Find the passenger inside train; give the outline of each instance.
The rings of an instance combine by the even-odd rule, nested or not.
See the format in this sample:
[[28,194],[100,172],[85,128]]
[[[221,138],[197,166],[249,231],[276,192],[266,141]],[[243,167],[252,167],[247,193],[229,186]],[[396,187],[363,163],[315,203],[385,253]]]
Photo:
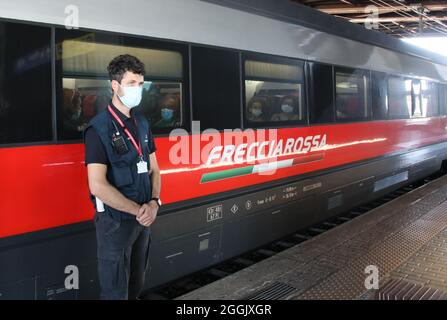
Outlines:
[[257,122],[261,122],[265,121],[263,108],[266,103],[265,99],[259,98],[253,98],[249,103],[247,107],[247,117],[249,121]]
[[[108,82],[104,80],[94,80],[76,79],[64,78],[63,100],[64,112],[63,131],[61,136],[65,139],[78,139],[82,137],[82,133],[88,122],[92,118],[98,113],[106,108],[110,102],[111,96],[110,88]],[[180,102],[181,88],[178,84],[146,82],[142,100],[140,107],[148,119],[150,119],[152,126],[160,128],[171,128],[181,126],[181,104]]]
[[180,109],[179,105],[180,105],[178,98],[173,94],[169,94],[162,98],[160,104],[159,102],[159,107],[161,119],[154,124],[155,127],[174,127],[178,126],[179,121],[180,117]]
[[291,121],[301,120],[300,88],[301,84],[297,84],[268,81],[270,82],[250,80],[246,82],[247,114],[247,120],[254,122],[268,122]]
[[285,96],[282,100],[280,107],[281,108],[280,112],[276,113],[271,117],[271,121],[284,121],[299,120],[299,116],[296,111],[297,107],[297,102],[295,97],[290,95],[289,96]]
[[152,127],[163,128],[173,128],[181,126],[182,122],[181,111],[181,88],[179,84],[146,82],[144,87],[142,101],[140,106],[144,114],[150,120]]
[[[65,135],[70,137],[78,135],[86,128],[87,122],[83,114],[82,105],[82,100],[81,93],[76,90],[68,90],[64,92],[64,101],[65,105],[64,119],[63,123]],[[71,98],[68,97],[71,93]]]

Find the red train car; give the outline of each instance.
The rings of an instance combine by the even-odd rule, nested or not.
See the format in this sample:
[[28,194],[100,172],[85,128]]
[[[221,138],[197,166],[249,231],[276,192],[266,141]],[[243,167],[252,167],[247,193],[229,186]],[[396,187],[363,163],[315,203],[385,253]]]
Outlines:
[[[286,16],[273,6],[257,11],[249,7],[220,6],[202,1],[181,2],[159,0],[140,4],[151,17],[143,22],[120,20],[123,26],[106,28],[108,18],[98,17],[77,29],[66,29],[55,17],[64,16],[56,2],[43,10],[37,7],[33,18],[27,17],[13,3],[0,22],[0,195],[0,298],[52,299],[97,297],[96,246],[84,159],[82,132],[87,122],[108,104],[111,92],[105,68],[111,58],[121,53],[137,55],[148,66],[141,109],[151,121],[162,177],[162,207],[153,229],[147,289],[152,288],[265,244],[380,196],[441,169],[447,157],[447,60],[440,57],[303,8],[298,17],[295,4],[283,4],[290,9]],[[65,268],[70,265],[79,267],[81,281],[79,290],[65,290]],[[175,29],[152,9],[154,4],[179,17],[180,29]],[[332,24],[351,31],[349,37],[341,35]],[[163,117],[164,109],[171,109],[172,118]],[[320,25],[311,25],[317,16]]]

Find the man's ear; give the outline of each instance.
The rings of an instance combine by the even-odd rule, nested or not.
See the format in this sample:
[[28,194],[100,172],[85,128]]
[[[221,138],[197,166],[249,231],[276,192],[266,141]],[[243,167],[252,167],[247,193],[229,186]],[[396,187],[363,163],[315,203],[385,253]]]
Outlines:
[[114,93],[117,92],[118,92],[119,86],[119,85],[118,81],[114,80],[111,81],[111,86]]

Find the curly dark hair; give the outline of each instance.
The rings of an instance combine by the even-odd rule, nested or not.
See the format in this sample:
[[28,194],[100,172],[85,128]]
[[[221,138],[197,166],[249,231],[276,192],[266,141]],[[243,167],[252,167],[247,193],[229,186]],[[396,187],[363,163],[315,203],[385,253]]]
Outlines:
[[109,75],[111,81],[116,79],[120,84],[124,75],[126,71],[145,76],[145,67],[143,63],[139,59],[134,56],[127,54],[123,54],[125,55],[120,55],[114,58],[109,64],[107,68]]

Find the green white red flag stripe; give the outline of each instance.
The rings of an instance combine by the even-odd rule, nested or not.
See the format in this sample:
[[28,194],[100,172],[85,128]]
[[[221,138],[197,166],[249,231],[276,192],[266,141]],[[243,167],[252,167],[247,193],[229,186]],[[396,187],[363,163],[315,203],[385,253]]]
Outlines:
[[270,172],[274,173],[274,171],[280,169],[294,166],[300,164],[322,160],[324,156],[321,152],[320,154],[316,154],[307,156],[299,157],[277,161],[266,162],[244,167],[230,169],[217,171],[208,173],[202,175],[201,179],[201,183],[205,183],[231,178],[246,175],[258,173],[258,174]]

